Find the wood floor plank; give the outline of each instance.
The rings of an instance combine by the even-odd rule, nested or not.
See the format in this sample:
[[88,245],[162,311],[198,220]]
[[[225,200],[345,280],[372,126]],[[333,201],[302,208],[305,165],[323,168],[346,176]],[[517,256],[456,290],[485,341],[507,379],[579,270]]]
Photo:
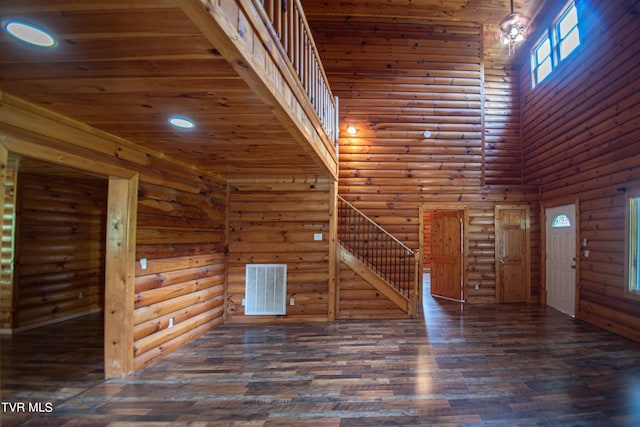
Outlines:
[[260,325],[231,324],[220,327],[128,378],[102,381],[102,320],[95,315],[8,337],[2,336],[2,402],[51,402],[52,413],[21,413],[2,410],[2,425],[81,426],[151,425],[156,426],[365,426],[402,425],[541,426],[640,425],[640,345],[540,305],[465,305],[425,295],[424,318],[393,320],[346,320],[329,323]]

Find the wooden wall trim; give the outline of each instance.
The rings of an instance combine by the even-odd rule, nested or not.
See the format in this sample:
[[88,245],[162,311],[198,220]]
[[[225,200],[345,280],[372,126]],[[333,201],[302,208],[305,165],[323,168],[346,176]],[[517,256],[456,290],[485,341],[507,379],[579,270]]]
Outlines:
[[330,185],[329,198],[329,230],[328,234],[329,246],[329,279],[328,302],[328,320],[333,322],[336,318],[338,309],[337,290],[337,277],[339,274],[339,266],[337,252],[337,204],[338,190],[337,181],[332,181]]
[[105,345],[105,374],[106,378],[126,376],[133,371],[133,316],[135,281],[136,220],[138,179],[137,175],[129,179],[111,177],[109,183],[106,260],[105,273]]
[[[146,180],[158,184],[165,183],[147,171],[160,168],[183,179],[191,177],[195,174],[210,177],[218,181],[225,181],[222,176],[202,171],[189,164],[167,158],[163,153],[143,148],[126,140],[18,98],[0,90],[0,122],[2,129],[0,141],[13,153],[41,159],[45,156],[48,163],[60,164],[100,175],[113,175],[128,179],[137,173]],[[73,144],[74,150],[65,150],[67,144]],[[122,167],[121,163],[126,163],[132,167]]]

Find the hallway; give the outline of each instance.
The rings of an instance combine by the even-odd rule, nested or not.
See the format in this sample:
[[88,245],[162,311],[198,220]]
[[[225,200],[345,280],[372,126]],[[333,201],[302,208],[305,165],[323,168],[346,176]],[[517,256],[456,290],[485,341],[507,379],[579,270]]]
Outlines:
[[88,426],[134,424],[179,425],[308,426],[419,425],[612,425],[631,426],[640,424],[640,345],[538,305],[472,305],[434,299],[427,295],[424,302],[426,319],[382,321],[375,320],[283,325],[224,325],[128,378],[105,381],[98,379],[101,342],[84,333],[73,345],[72,333],[80,323],[100,329],[100,317],[94,316],[44,328],[37,341],[28,342],[22,336],[2,337],[2,400],[17,402],[53,402],[53,412],[36,414],[2,412],[2,425]]

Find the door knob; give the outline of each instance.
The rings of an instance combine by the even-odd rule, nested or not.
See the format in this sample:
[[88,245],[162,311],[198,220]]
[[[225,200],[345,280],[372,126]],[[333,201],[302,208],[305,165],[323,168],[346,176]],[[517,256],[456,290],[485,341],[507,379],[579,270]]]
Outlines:
[[502,264],[504,264],[505,263],[503,258],[502,258],[498,261]]

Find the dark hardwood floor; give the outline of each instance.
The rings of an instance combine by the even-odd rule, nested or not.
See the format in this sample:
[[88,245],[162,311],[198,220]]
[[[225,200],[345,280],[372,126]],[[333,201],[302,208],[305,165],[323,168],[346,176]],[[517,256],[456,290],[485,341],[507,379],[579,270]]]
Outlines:
[[[640,345],[539,305],[467,305],[425,297],[426,320],[358,320],[329,323],[273,325],[225,325],[126,379],[102,381],[102,318],[94,315],[2,339],[2,425],[67,426],[135,425],[154,426],[376,426],[386,425],[555,426],[640,426]],[[41,403],[42,414],[10,412],[6,402]],[[46,412],[48,402],[52,411]]]

